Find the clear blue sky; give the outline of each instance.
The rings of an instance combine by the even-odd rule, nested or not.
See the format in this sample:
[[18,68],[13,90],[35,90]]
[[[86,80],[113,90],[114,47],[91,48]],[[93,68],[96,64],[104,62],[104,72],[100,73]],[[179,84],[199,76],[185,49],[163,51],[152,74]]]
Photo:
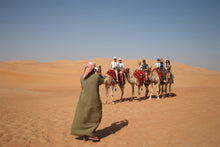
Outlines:
[[61,0],[0,0],[0,61],[23,60],[34,60],[43,62],[67,59],[72,60],[100,58],[111,58],[114,56],[130,59],[137,59],[144,58],[156,60],[157,57],[170,58],[172,61],[194,66],[220,71],[220,0],[77,0],[68,0],[70,1]]

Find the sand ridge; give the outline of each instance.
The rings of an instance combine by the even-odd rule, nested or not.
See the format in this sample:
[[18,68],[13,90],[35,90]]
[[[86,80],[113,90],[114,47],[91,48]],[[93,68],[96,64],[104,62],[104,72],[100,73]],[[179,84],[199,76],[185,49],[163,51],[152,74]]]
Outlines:
[[[114,98],[116,101],[116,105],[111,105],[111,98],[108,99],[108,104],[103,106],[103,118],[97,132],[101,139],[100,143],[85,142],[75,139],[75,137],[70,135],[70,130],[72,121],[80,93],[80,83],[79,79],[84,69],[84,64],[90,60],[79,60],[75,61],[65,60],[56,61],[43,63],[34,61],[20,61],[0,62],[0,146],[9,147],[18,146],[219,146],[220,128],[219,107],[220,101],[219,97],[220,93],[219,88],[220,76],[220,72],[211,71],[203,68],[193,67],[178,63],[172,63],[172,69],[175,75],[175,83],[172,88],[172,97],[159,100],[154,99],[151,101],[143,99],[144,91],[141,92],[141,98],[130,102],[131,92],[131,88],[128,82],[125,86],[124,102],[119,102],[120,91],[115,91]],[[100,58],[92,60],[101,65],[103,76],[110,67],[111,58]],[[125,66],[130,68],[131,73],[138,67],[137,63],[143,59],[123,59]],[[105,93],[104,84],[100,88],[101,98],[103,102],[105,99]],[[147,63],[153,67],[156,61],[146,59]],[[135,90],[135,96],[137,96],[137,87]]]

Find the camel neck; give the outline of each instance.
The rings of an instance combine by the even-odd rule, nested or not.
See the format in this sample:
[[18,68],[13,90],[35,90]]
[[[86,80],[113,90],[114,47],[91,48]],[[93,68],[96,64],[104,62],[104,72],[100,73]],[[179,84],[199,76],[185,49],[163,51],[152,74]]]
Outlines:
[[131,85],[132,83],[130,80],[130,74],[129,73],[125,73],[127,80]]

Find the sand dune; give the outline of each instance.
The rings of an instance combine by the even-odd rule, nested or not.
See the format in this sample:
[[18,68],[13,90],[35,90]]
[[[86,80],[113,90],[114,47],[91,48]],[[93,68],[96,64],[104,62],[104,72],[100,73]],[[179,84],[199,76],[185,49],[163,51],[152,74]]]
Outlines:
[[[100,143],[85,142],[75,139],[76,137],[70,135],[70,131],[72,120],[74,115],[80,92],[80,84],[79,79],[84,69],[84,65],[89,60],[81,60],[75,61],[65,60],[44,63],[33,61],[20,61],[0,62],[0,146],[6,147],[35,146],[68,146],[136,146],[220,146],[220,114],[219,110],[220,100],[220,72],[211,71],[206,69],[184,65],[180,63],[172,63],[172,68],[175,75],[175,83],[172,88],[172,96],[159,100],[154,99],[151,101],[141,98],[130,102],[131,92],[130,84],[126,84],[125,89],[124,102],[119,102],[120,91],[116,91],[114,97],[116,104],[112,106],[110,98],[107,105],[103,105],[103,116],[102,121],[97,130],[97,134],[101,139]],[[102,72],[104,75],[110,67],[110,63],[112,59],[104,58],[94,60],[97,64],[102,66]],[[124,64],[133,72],[137,67],[138,60],[134,59],[129,60],[123,59]],[[105,94],[104,85],[100,87],[101,99],[105,101]],[[146,60],[148,64],[154,67],[155,61],[151,60]],[[137,97],[137,89],[135,89],[135,94]],[[140,96],[144,96],[143,90]]]

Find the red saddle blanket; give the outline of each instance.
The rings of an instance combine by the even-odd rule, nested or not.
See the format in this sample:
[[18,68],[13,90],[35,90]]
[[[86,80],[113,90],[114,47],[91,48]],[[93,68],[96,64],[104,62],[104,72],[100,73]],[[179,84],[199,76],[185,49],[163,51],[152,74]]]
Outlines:
[[161,72],[158,68],[154,68],[152,72],[156,71],[158,73],[160,80],[161,81],[162,81],[162,77],[163,71],[161,74]]
[[139,87],[143,85],[143,80],[142,76],[143,78],[143,74],[142,70],[138,70],[134,72],[133,75],[138,81],[138,87],[141,88]]
[[109,70],[108,69],[107,74],[113,78],[115,82],[116,80],[116,75],[114,70]]
[[[112,77],[114,81],[114,86],[116,83],[116,75],[114,70],[109,70],[108,69],[107,74]],[[118,82],[124,84],[125,84],[125,78],[124,74],[120,74],[118,71]],[[122,80],[123,78],[123,82]]]

